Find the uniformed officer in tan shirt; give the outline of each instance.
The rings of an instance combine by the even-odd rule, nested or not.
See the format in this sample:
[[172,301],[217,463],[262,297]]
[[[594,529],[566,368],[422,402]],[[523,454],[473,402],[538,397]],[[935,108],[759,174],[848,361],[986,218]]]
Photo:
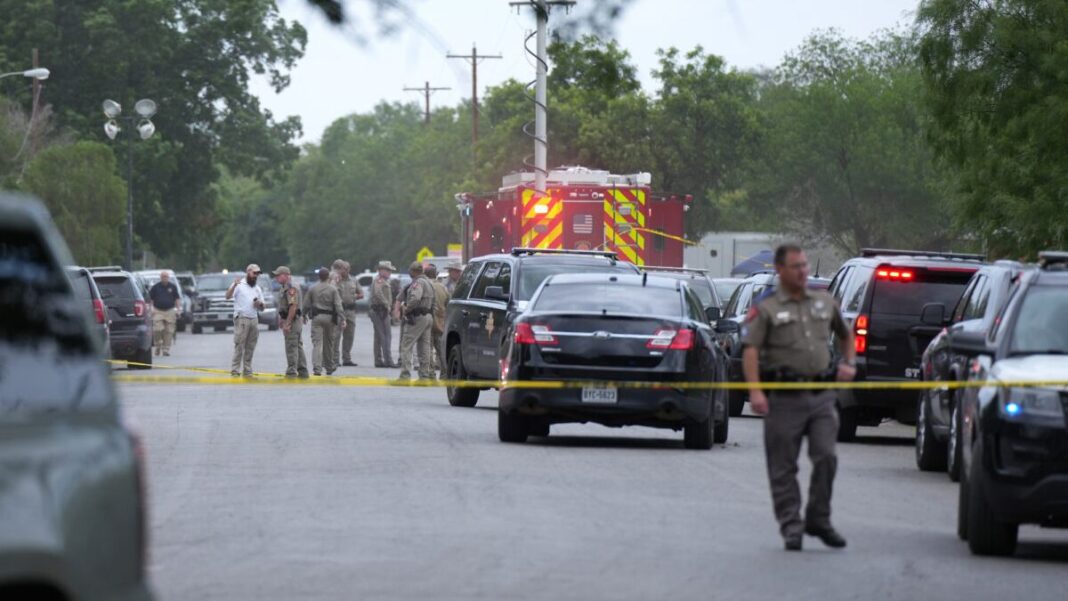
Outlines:
[[302,296],[300,288],[292,285],[290,269],[286,266],[280,266],[272,272],[276,280],[281,286],[277,301],[279,326],[283,333],[285,355],[287,363],[286,378],[309,378],[302,338]]
[[[337,275],[337,286],[342,302],[342,306],[346,323],[345,327],[339,330],[340,335],[336,343],[334,352],[341,356],[341,366],[358,366],[353,360],[351,352],[354,344],[356,313],[356,302],[364,297],[363,290],[356,280],[350,276],[350,265],[347,261],[339,260],[334,263]],[[340,352],[335,348],[340,343]]]
[[[776,249],[775,264],[778,280],[777,290],[752,309],[743,332],[743,370],[749,389],[751,409],[764,417],[764,432],[767,468],[774,508],[786,550],[801,551],[803,533],[815,536],[831,547],[843,548],[847,541],[831,526],[831,495],[837,464],[835,449],[838,421],[834,390],[820,389],[818,382],[850,381],[855,377],[853,337],[833,297],[825,292],[807,289],[809,269],[805,253],[799,246],[786,244]],[[802,440],[806,435],[812,468],[809,497],[803,521],[800,514],[801,495],[796,476],[798,457]],[[758,384],[761,380],[784,382],[814,382],[814,387],[804,390],[771,390],[767,395]],[[842,359],[837,366],[832,366],[830,348],[832,331],[836,335]]]
[[330,272],[324,267],[317,272],[319,282],[310,288],[305,296],[302,309],[311,321],[313,350],[313,375],[332,374],[337,368],[337,358],[331,350],[337,327],[344,328],[345,322],[340,296],[336,287],[328,281]]

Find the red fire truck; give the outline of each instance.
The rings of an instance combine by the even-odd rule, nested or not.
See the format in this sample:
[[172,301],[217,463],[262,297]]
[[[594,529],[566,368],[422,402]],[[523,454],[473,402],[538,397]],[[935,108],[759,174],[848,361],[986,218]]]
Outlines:
[[689,210],[692,197],[653,192],[650,188],[651,178],[649,173],[622,175],[579,167],[564,167],[548,172],[545,194],[535,190],[534,173],[522,172],[505,176],[497,194],[482,196],[458,193],[464,261],[476,256],[509,251],[514,247],[614,251],[622,259],[638,265],[682,267],[683,263],[684,215]]

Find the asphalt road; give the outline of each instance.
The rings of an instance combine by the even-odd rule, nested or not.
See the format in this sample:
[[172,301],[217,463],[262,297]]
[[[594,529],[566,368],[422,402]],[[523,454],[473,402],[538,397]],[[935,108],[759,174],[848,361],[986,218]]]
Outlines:
[[[640,428],[615,429],[579,425],[554,427],[550,437],[508,446],[496,440],[495,392],[484,392],[476,409],[451,408],[440,389],[123,384],[120,390],[128,416],[143,435],[147,447],[151,529],[150,577],[161,599],[293,600],[300,599],[718,599],[747,601],[801,599],[1068,599],[1068,531],[1022,528],[1019,553],[1012,559],[973,558],[955,535],[957,489],[944,475],[919,473],[914,467],[910,428],[894,424],[861,431],[861,443],[840,446],[834,522],[849,541],[848,549],[832,552],[810,537],[802,554],[784,553],[771,510],[761,447],[761,420],[751,417],[732,420],[730,443],[707,452],[683,450],[681,433]],[[166,365],[229,368],[231,333],[181,334]],[[258,371],[283,372],[281,333],[261,329],[254,367]],[[371,326],[363,315],[357,325],[357,368],[342,368],[337,375],[395,375],[396,371],[369,369]]]

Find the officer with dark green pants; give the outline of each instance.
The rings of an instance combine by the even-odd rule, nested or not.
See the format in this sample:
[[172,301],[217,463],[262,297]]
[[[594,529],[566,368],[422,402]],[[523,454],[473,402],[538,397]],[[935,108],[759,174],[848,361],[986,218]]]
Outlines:
[[[855,375],[853,337],[833,297],[823,291],[809,290],[807,284],[809,270],[806,255],[799,246],[786,244],[775,250],[775,267],[780,281],[776,291],[751,309],[744,331],[743,367],[746,380],[750,383],[750,404],[754,412],[765,416],[764,429],[767,468],[775,513],[787,551],[801,551],[803,533],[818,537],[829,547],[843,548],[847,541],[831,526],[831,498],[837,463],[835,448],[838,420],[834,391],[819,387],[821,382],[852,380]],[[813,466],[805,518],[800,518],[801,495],[796,476],[801,443],[807,436],[809,456]],[[758,384],[761,380],[776,382],[810,382],[813,387],[803,390],[771,390],[767,397]],[[843,359],[836,367],[831,367],[830,341],[832,332],[836,334]]]

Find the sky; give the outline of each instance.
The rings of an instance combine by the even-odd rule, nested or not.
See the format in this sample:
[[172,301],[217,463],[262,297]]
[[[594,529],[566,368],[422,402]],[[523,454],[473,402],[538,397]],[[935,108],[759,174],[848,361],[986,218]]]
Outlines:
[[[504,0],[408,0],[412,7],[411,18],[399,21],[398,32],[382,37],[366,18],[370,15],[367,0],[346,0],[361,24],[357,29],[332,27],[304,0],[277,0],[282,18],[299,22],[309,31],[305,55],[290,73],[291,85],[277,95],[264,78],[253,80],[252,90],[278,119],[297,114],[303,120],[304,142],[318,142],[324,129],[339,117],[373,109],[380,101],[423,102],[422,92],[403,91],[404,87],[448,87],[432,95],[431,107],[454,105],[471,96],[471,73],[467,61],[445,58],[446,53],[469,54],[475,44],[480,54],[501,54],[503,59],[481,61],[478,73],[480,97],[488,87],[512,78],[525,82],[534,79],[534,68],[523,49],[524,36],[534,28],[534,16],[527,8],[518,13]],[[836,28],[849,37],[865,38],[878,30],[912,22],[918,0],[633,0],[613,28],[612,37],[630,54],[644,88],[653,94],[657,84],[651,73],[657,66],[656,50],[673,46],[685,51],[699,45],[740,69],[774,66],[816,29]],[[558,8],[550,17],[550,28],[570,16]],[[598,0],[579,0],[580,5]]]

